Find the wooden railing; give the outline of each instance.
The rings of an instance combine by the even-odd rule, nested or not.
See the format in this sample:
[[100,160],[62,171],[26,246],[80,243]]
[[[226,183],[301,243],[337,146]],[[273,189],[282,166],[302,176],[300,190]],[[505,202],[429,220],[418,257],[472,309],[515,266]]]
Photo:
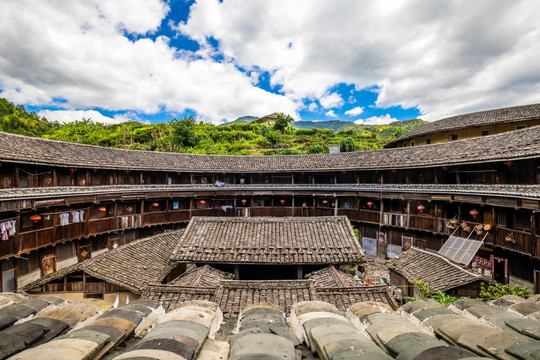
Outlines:
[[155,212],[147,213],[143,214],[143,222],[142,220],[143,225],[163,224],[168,222],[167,217],[167,212],[163,211],[159,212]]
[[384,225],[388,225],[402,227],[406,227],[407,223],[407,217],[405,214],[385,212],[383,216],[383,223]]
[[44,228],[46,229],[41,229],[19,234],[19,252],[37,248],[46,245],[53,243],[53,228]]
[[435,222],[435,218],[428,215],[410,215],[409,223],[409,227],[412,228],[423,230],[434,231],[436,230]]
[[56,226],[54,233],[54,240],[58,241],[67,239],[71,239],[79,236],[86,233],[85,224],[84,222],[77,222],[79,223],[74,223],[63,226]]
[[136,228],[140,227],[141,223],[140,218],[141,218],[140,214],[136,214],[134,215],[126,215],[118,216],[117,220],[118,222],[118,229],[123,229]]
[[111,218],[92,219],[88,221],[88,228],[87,235],[91,235],[108,232],[112,231],[117,230],[117,222],[116,218],[110,217]]
[[376,210],[359,210],[358,213],[358,220],[361,221],[369,222],[374,223],[379,223],[380,221],[380,212]]
[[495,245],[496,245],[514,250],[529,254],[538,255],[534,253],[535,247],[535,239],[533,235],[529,233],[516,230],[513,230],[500,227],[497,227],[496,236],[494,241]]

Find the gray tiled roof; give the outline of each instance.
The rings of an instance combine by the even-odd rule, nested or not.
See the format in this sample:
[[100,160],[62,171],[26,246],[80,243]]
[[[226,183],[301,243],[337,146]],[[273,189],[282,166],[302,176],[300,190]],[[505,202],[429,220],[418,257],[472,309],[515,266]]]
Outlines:
[[396,310],[397,306],[386,285],[353,287],[329,288],[315,288],[312,280],[222,280],[217,287],[205,287],[152,284],[145,288],[141,298],[161,302],[166,310],[171,310],[183,301],[194,300],[207,300],[217,302],[221,310],[226,313],[238,313],[247,305],[264,302],[280,306],[289,312],[292,305],[301,301],[316,300],[323,300],[335,305],[342,311],[356,302],[363,301],[378,301],[386,304]]
[[52,273],[20,288],[19,291],[29,291],[49,282],[63,277],[78,271],[82,271],[94,277],[123,287],[139,295],[148,283],[159,283],[177,264],[169,261],[170,255],[182,234],[184,229],[140,239],[106,252],[95,257],[73,265]]
[[389,145],[414,137],[438,132],[464,128],[483,126],[504,123],[509,123],[529,120],[534,119],[540,119],[540,104],[527,105],[504,108],[482,111],[454,116],[438,120],[413,129],[407,133],[389,143]]
[[363,252],[360,244],[354,233],[347,217],[343,216],[336,217],[270,217],[230,218],[210,217],[193,217],[171,257],[175,261],[201,263],[243,263],[276,264],[336,264],[356,262]]
[[206,265],[200,267],[196,267],[194,266],[178,277],[166,284],[169,285],[208,288],[217,287],[222,280],[234,280],[234,274],[225,272]]
[[414,247],[386,262],[389,269],[396,272],[404,277],[409,281],[414,280],[422,280],[428,283],[431,288],[437,291],[444,291],[469,284],[476,281],[483,281],[484,279],[481,275],[472,273],[453,263],[442,256],[432,252]]
[[315,288],[328,288],[349,287],[360,286],[363,284],[351,274],[339,269],[334,266],[329,266],[319,270],[310,273],[306,275],[306,278],[314,281]]
[[415,147],[332,154],[261,156],[211,155],[169,153],[118,149],[48,140],[0,132],[0,161],[4,161],[80,168],[138,170],[202,172],[206,173],[237,172],[247,173],[301,171],[362,170],[411,168],[513,160],[540,156],[540,126],[533,127],[502,134]]
[[270,280],[266,281],[258,280],[249,281],[245,280],[235,280],[231,281],[223,281],[216,291],[216,301],[220,304],[220,309],[224,312],[238,313],[246,306],[251,304],[263,302],[280,306],[288,313],[293,304],[302,301],[312,300],[313,294],[312,281],[308,280]]
[[170,255],[184,231],[183,229],[137,240],[84,262],[80,269],[93,276],[111,283],[122,286],[136,293],[141,293],[148,283],[153,283],[160,282],[177,265],[169,261]]
[[199,184],[193,185],[118,185],[96,186],[69,186],[26,188],[8,188],[0,189],[0,201],[30,199],[64,198],[79,196],[95,196],[107,194],[142,194],[156,192],[162,194],[167,192],[171,193],[201,191],[210,191],[218,193],[225,191],[240,191],[244,192],[255,191],[289,191],[368,192],[382,192],[446,194],[477,195],[540,199],[540,185],[525,185],[497,184],[491,185],[473,184],[347,184],[237,184],[220,186]]

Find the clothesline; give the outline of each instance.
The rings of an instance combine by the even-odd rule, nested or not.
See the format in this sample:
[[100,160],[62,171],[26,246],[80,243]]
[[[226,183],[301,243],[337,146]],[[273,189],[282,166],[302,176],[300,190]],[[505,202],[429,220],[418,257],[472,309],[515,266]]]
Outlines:
[[25,170],[21,168],[17,168],[18,170],[23,172],[29,175],[36,176],[47,174],[53,173],[52,172],[52,170],[46,171],[47,172],[37,173],[32,173]]

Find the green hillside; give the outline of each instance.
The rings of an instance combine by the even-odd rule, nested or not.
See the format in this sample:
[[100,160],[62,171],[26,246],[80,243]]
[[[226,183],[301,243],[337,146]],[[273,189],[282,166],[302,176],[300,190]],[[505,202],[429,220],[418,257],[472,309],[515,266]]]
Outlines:
[[238,118],[233,121],[226,123],[220,124],[220,126],[223,126],[237,124],[242,124],[251,123],[259,118],[255,116],[243,116]]
[[310,129],[314,128],[319,129],[330,129],[336,132],[338,131],[356,127],[357,125],[352,122],[337,120],[333,120],[329,121],[296,121],[292,126],[298,129]]
[[[419,120],[397,122],[387,125],[357,125],[349,122],[347,128],[336,131],[326,128],[296,128],[297,123],[288,115],[279,114],[275,127],[254,123],[242,123],[254,117],[244,117],[237,119],[236,123],[219,126],[198,122],[195,118],[173,119],[166,123],[146,124],[136,122],[108,125],[92,122],[89,118],[65,124],[59,124],[40,117],[36,114],[27,112],[23,106],[17,106],[4,99],[0,99],[0,131],[58,140],[118,148],[191,153],[253,155],[260,155],[322,153],[328,152],[329,145],[340,144],[342,151],[380,149],[389,141],[409,130],[426,122]],[[345,122],[331,121],[336,125]]]

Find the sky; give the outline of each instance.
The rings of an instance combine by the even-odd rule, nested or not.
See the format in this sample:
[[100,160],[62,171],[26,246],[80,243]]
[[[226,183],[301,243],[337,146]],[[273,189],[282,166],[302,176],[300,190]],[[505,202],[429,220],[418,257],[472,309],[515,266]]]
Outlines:
[[65,122],[86,119],[108,123],[117,123],[131,120],[154,123],[193,115],[197,120],[219,124],[247,115],[260,117],[275,112],[290,114],[298,121],[344,120],[364,124],[385,124],[393,121],[420,118],[431,121],[454,115],[489,109],[540,102],[540,7],[537,0],[257,0],[68,0],[0,0],[0,96],[54,121]]

